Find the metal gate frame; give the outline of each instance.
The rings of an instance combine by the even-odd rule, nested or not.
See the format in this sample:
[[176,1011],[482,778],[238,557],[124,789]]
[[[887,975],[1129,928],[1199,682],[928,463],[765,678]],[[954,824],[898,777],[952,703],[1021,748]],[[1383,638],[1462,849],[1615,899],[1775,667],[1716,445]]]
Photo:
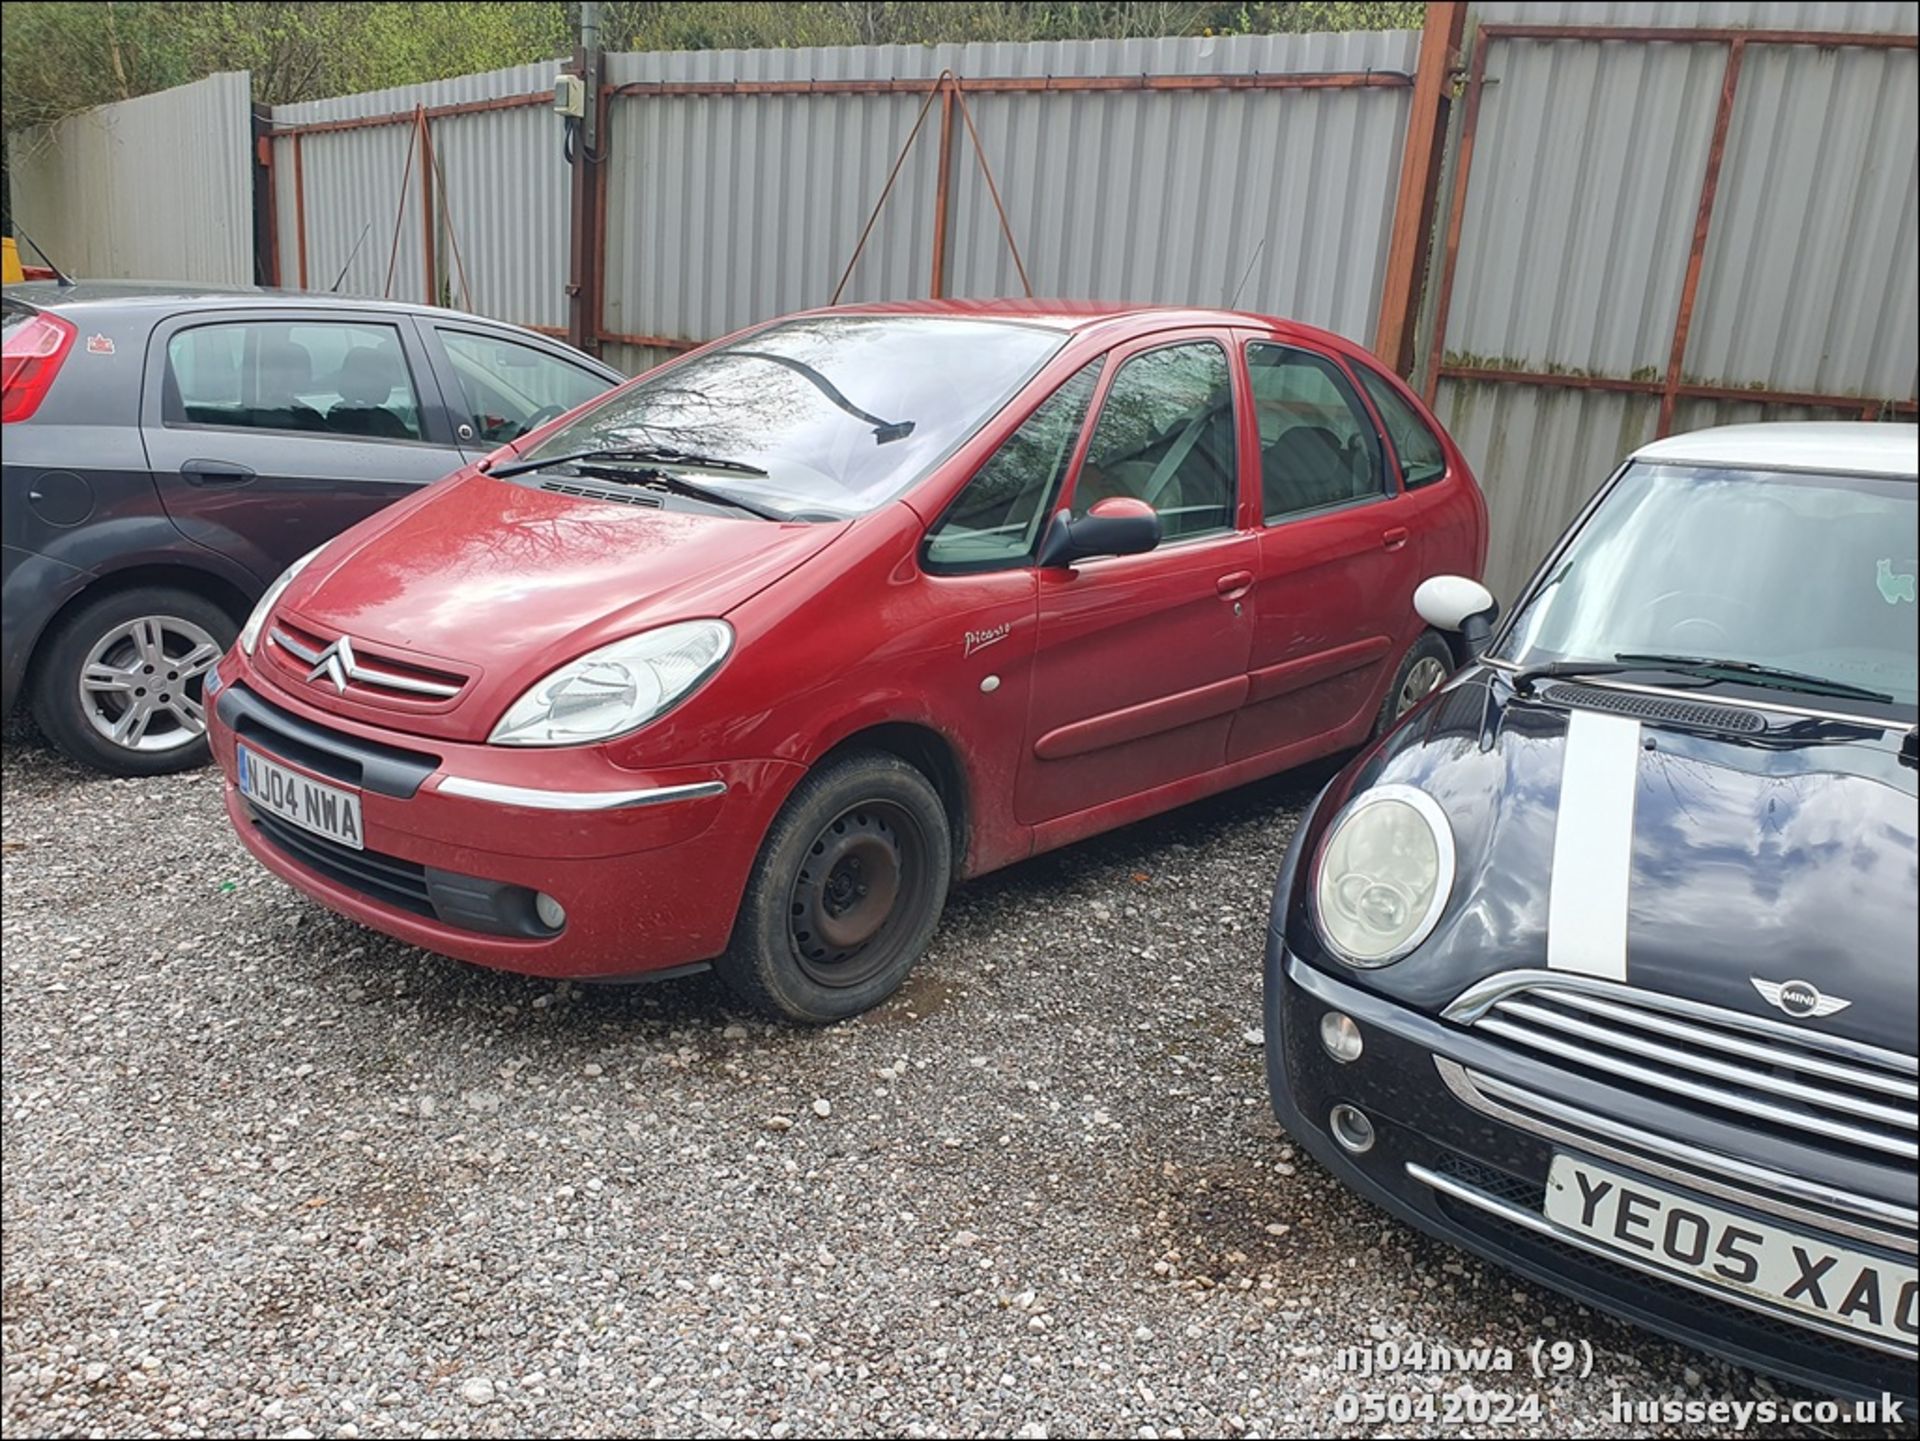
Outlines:
[[[1441,379],[1493,382],[1659,396],[1661,401],[1656,436],[1671,434],[1676,405],[1683,397],[1851,410],[1865,420],[1920,413],[1916,399],[1873,399],[1859,396],[1683,382],[1683,366],[1743,58],[1749,45],[1915,50],[1919,43],[1915,36],[1819,31],[1501,24],[1479,26],[1468,75],[1448,222],[1423,393],[1432,407]],[[1464,218],[1488,55],[1496,42],[1559,40],[1724,45],[1728,52],[1665,375],[1662,381],[1446,364],[1446,332]]]

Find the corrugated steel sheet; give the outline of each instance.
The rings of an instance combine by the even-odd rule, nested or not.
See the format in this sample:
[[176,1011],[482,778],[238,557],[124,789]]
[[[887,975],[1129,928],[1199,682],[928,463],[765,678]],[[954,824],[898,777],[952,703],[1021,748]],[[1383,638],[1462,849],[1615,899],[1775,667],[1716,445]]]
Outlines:
[[[1665,376],[1728,49],[1716,43],[1497,40],[1489,55],[1445,348],[1451,364],[1657,381]],[[1749,46],[1743,64],[1684,364],[1685,382],[1890,399],[1911,398],[1920,369],[1920,199],[1915,52]],[[1490,582],[1507,596],[1623,455],[1654,436],[1658,398],[1511,384],[1444,380],[1437,409],[1479,471],[1494,518]],[[1489,4],[1474,7],[1480,23],[1735,27],[1913,33],[1920,10],[1905,4]],[[1676,429],[1810,413],[1796,408],[1691,400],[1677,408]]]
[[43,245],[65,271],[76,276],[175,280],[214,285],[247,285],[254,281],[249,75],[232,71],[181,87],[90,110],[46,129],[16,134],[8,140],[12,213],[22,229]]
[[[968,99],[1036,292],[1054,297],[1220,304],[1246,279],[1239,304],[1321,324],[1362,339],[1372,334],[1410,92],[1382,90],[981,94]],[[606,320],[612,331],[705,340],[767,316],[827,303],[923,102],[924,94],[620,98],[613,107],[608,211]],[[1413,32],[608,56],[613,83],[856,78],[931,81],[946,68],[966,77],[1365,71],[1411,73],[1418,45]],[[937,102],[845,292],[845,299],[910,298],[930,294],[939,111]],[[949,295],[1018,295],[1020,287],[963,124],[956,122]]]
[[[428,122],[439,169],[435,182],[435,272],[439,299],[515,323],[555,327],[566,324],[568,172],[561,155],[562,127],[544,102],[518,108],[442,117]],[[396,124],[304,135],[301,140],[309,288],[328,289],[345,268],[342,293],[426,300],[420,157],[411,125]],[[279,128],[507,97],[551,93],[560,62],[547,62],[445,81],[275,108],[271,120]],[[293,140],[281,137],[274,144],[277,238],[282,284],[298,285],[298,240],[293,192]]]

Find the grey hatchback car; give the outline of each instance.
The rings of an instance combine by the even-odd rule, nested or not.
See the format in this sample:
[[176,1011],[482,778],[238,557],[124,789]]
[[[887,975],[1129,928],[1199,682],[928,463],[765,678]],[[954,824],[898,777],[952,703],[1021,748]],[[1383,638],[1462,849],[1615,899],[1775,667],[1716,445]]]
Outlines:
[[201,675],[231,643],[256,598],[290,562],[363,517],[620,383],[622,375],[584,354],[529,330],[434,307],[265,290],[216,291],[158,284],[33,282],[4,288],[4,570],[0,574],[0,708],[27,701],[41,731],[72,758],[118,775],[157,774],[206,761]]

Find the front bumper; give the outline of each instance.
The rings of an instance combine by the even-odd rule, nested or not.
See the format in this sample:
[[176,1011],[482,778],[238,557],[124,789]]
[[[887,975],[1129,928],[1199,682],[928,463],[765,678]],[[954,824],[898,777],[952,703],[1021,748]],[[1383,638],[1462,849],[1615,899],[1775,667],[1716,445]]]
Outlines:
[[[260,683],[235,653],[209,679],[209,737],[222,774],[227,812],[242,842],[266,868],[330,909],[403,941],[462,960],[519,973],[579,979],[620,979],[697,967],[723,951],[762,836],[799,769],[786,761],[753,760],[630,771],[617,768],[592,746],[516,753],[479,745],[429,742],[335,718]],[[237,787],[237,744],[333,786],[360,794],[364,851],[351,850],[256,813]],[[556,932],[536,921],[532,897],[542,891],[565,906],[566,924]]]
[[[1915,1205],[1912,1172],[1810,1154],[1791,1171],[1797,1194],[1789,1201],[1707,1162],[1734,1154],[1726,1131],[1628,1090],[1583,1078],[1325,973],[1291,954],[1282,935],[1269,931],[1265,997],[1268,1081],[1277,1118],[1293,1137],[1341,1181],[1400,1219],[1587,1304],[1734,1362],[1825,1392],[1854,1396],[1915,1395],[1914,1358],[1820,1331],[1780,1310],[1757,1308],[1546,1222],[1542,1206],[1548,1168],[1556,1151],[1645,1177],[1648,1185],[1911,1265],[1912,1223],[1887,1219]],[[1335,1009],[1355,1020],[1365,1041],[1361,1058],[1343,1065],[1328,1056],[1317,1035],[1322,1016]],[[1332,1137],[1328,1113],[1342,1102],[1360,1108],[1374,1124],[1375,1143],[1361,1155],[1349,1154]],[[1492,1090],[1550,1099],[1559,1119],[1543,1125],[1537,1112],[1502,1106],[1489,1094]],[[1851,1210],[1806,1199],[1821,1194],[1857,1196],[1865,1205]],[[1629,1134],[1662,1142],[1660,1151],[1621,1142]]]

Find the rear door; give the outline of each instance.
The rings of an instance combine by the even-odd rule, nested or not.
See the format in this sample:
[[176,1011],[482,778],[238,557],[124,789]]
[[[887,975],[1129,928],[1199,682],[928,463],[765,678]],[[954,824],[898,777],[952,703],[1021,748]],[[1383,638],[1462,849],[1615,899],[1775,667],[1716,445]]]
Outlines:
[[310,310],[188,312],[161,324],[150,340],[142,399],[142,433],[148,459],[170,518],[189,537],[235,559],[266,582],[294,559],[366,516],[462,464],[422,341],[409,317],[391,312]]
[[453,423],[456,443],[469,458],[478,458],[619,385],[620,379],[592,365],[584,356],[540,343],[525,335],[497,330],[468,320],[442,321],[422,317],[419,322]]
[[1203,774],[1223,764],[1230,725],[1246,691],[1257,546],[1240,493],[1238,425],[1245,406],[1226,331],[1157,336],[1114,351],[1066,503],[1077,516],[1103,497],[1129,496],[1147,500],[1162,516],[1163,542],[1146,554],[1098,559],[1039,572],[1038,628],[1027,744],[1016,783],[1016,815],[1022,823],[1037,824]]
[[1370,413],[1347,370],[1335,356],[1295,342],[1242,333],[1258,446],[1251,477],[1258,488],[1258,573],[1247,706],[1235,724],[1227,751],[1232,761],[1280,750],[1299,760],[1354,742],[1370,725],[1374,698],[1417,627],[1410,598],[1419,578],[1416,505],[1403,493]]

